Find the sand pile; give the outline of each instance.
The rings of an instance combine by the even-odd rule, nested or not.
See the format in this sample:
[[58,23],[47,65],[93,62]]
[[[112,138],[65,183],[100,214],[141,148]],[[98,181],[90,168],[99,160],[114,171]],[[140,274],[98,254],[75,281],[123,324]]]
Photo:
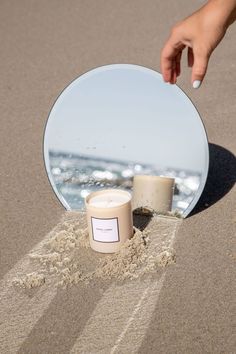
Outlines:
[[30,256],[32,263],[32,267],[38,270],[27,274],[20,275],[13,281],[14,285],[27,289],[36,287],[54,282],[59,285],[66,286],[84,282],[88,283],[96,278],[109,279],[115,279],[119,281],[138,278],[149,272],[157,271],[158,267],[164,267],[176,261],[175,253],[171,246],[171,236],[176,225],[181,221],[173,217],[167,217],[153,216],[148,226],[142,231],[135,227],[134,236],[123,245],[118,253],[112,254],[104,254],[98,253],[92,250],[89,245],[89,239],[86,224],[85,214],[80,212],[66,212],[62,222],[56,228],[51,231],[47,240],[33,253]]
[[13,282],[13,286],[14,284],[17,288],[18,287],[26,289],[29,289],[38,287],[44,284],[45,282],[45,277],[44,275],[37,272],[33,272],[28,274],[22,276],[22,277],[14,279]]

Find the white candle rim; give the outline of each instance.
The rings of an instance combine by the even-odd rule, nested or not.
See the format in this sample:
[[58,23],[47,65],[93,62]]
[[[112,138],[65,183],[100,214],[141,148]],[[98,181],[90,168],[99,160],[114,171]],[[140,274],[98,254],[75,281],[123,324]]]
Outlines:
[[146,178],[159,180],[159,179],[163,181],[165,180],[171,182],[175,182],[175,178],[173,177],[164,176],[152,175],[134,175],[134,179],[139,179]]
[[[98,191],[92,192],[85,198],[85,202],[87,207],[97,209],[115,209],[123,207],[127,205],[131,202],[132,196],[129,192],[119,189],[104,189]],[[94,197],[100,194],[106,194],[111,193],[109,192],[120,194],[124,194],[130,198],[125,202],[119,205],[115,206],[109,206],[109,208],[102,207],[100,206],[96,206],[89,204],[89,200]]]

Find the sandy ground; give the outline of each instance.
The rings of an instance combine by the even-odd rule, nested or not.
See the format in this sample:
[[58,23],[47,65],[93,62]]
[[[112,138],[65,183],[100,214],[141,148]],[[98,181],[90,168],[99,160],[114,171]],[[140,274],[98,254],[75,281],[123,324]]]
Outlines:
[[[16,310],[20,326],[26,329],[28,336],[19,347],[14,346],[14,329],[10,329],[8,346],[0,348],[2,353],[47,353],[54,354],[74,352],[95,353],[132,353],[129,348],[129,338],[137,334],[139,346],[132,352],[147,353],[235,353],[235,340],[233,329],[235,293],[235,249],[233,245],[236,227],[235,199],[236,193],[233,187],[236,175],[236,164],[233,154],[236,149],[236,126],[235,122],[236,102],[235,57],[236,51],[235,40],[236,26],[230,29],[225,38],[212,57],[206,80],[201,89],[197,91],[192,90],[189,83],[189,73],[186,69],[178,82],[195,103],[203,119],[209,136],[211,159],[209,179],[203,198],[191,216],[184,221],[175,237],[175,248],[178,256],[176,265],[167,268],[163,278],[160,274],[152,282],[151,294],[143,293],[129,311],[129,315],[122,325],[113,327],[118,330],[116,340],[107,346],[106,334],[101,326],[94,336],[104,338],[104,348],[95,351],[87,350],[84,340],[93,323],[93,315],[96,320],[102,317],[98,309],[106,307],[106,295],[110,299],[113,293],[110,288],[103,293],[99,282],[91,288],[73,288],[69,291],[50,292],[50,296],[41,290],[30,299],[22,314],[20,307]],[[0,178],[1,186],[1,217],[0,262],[1,292],[7,291],[5,281],[13,276],[20,263],[35,245],[40,242],[57,223],[64,211],[52,192],[44,170],[42,154],[42,138],[48,112],[55,98],[68,83],[81,73],[99,65],[122,62],[139,64],[158,70],[160,50],[172,24],[196,9],[203,1],[172,0],[164,1],[119,0],[63,1],[3,0],[0,4],[1,81],[0,85],[1,119],[0,140],[1,162]],[[139,333],[139,323],[145,318],[144,303],[150,298],[152,311],[145,326],[145,333]],[[23,320],[28,313],[27,322]]]

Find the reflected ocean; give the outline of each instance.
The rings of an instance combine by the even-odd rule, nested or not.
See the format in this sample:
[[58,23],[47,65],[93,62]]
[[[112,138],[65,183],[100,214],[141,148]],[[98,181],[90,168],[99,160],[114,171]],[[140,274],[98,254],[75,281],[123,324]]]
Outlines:
[[82,155],[71,154],[50,150],[49,154],[51,174],[55,185],[58,191],[64,198],[72,210],[84,209],[84,198],[93,191],[108,188],[118,188],[132,192],[132,180],[134,175],[142,174],[166,176],[175,178],[175,187],[172,210],[177,210],[182,213],[188,206],[191,202],[200,184],[200,172],[188,171],[169,167],[164,170],[161,170],[149,165],[132,162],[126,162]]

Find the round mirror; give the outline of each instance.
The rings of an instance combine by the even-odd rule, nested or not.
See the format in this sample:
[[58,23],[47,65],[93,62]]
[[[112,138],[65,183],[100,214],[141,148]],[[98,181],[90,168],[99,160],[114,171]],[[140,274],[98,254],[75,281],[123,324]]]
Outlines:
[[150,69],[136,65],[124,64],[115,64],[97,68],[84,74],[72,82],[61,94],[56,101],[49,115],[44,134],[44,157],[46,169],[50,182],[57,196],[67,210],[84,210],[84,198],[92,191],[107,188],[117,188],[132,191],[133,175],[154,175],[175,177],[175,186],[172,210],[178,210],[184,217],[190,212],[197,202],[203,190],[207,176],[209,160],[209,154],[207,136],[201,119],[196,109],[190,100],[178,86],[164,83],[160,74]]

